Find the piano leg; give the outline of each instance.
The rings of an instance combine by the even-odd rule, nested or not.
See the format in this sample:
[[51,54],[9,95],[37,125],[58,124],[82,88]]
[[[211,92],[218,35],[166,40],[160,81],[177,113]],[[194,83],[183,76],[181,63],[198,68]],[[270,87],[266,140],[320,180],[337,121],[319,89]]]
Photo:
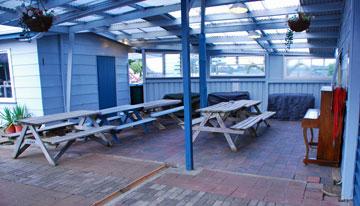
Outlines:
[[[305,156],[303,161],[305,165],[306,164],[307,165],[309,157],[309,144],[307,136],[307,129],[305,126],[303,129],[304,142],[306,149],[306,151]],[[311,139],[312,141],[312,138]]]

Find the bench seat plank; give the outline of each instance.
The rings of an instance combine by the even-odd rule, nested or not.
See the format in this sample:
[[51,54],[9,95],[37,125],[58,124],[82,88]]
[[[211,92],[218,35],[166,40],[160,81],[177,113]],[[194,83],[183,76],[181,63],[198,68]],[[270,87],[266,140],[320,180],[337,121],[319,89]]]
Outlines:
[[156,118],[166,115],[180,111],[184,110],[184,107],[182,106],[178,107],[177,107],[166,110],[161,111],[152,113],[151,114],[150,116],[154,118]]
[[124,124],[121,125],[116,127],[115,130],[121,130],[132,127],[143,124],[151,122],[156,120],[156,118],[147,118],[137,121],[132,122]]
[[236,124],[231,127],[233,129],[245,130],[250,128],[254,126],[256,124],[269,118],[274,115],[275,115],[275,112],[267,111],[255,116],[251,116],[244,120]]
[[107,131],[111,130],[115,128],[115,126],[102,126],[100,127],[90,128],[86,130],[78,132],[73,133],[69,133],[63,136],[56,136],[48,138],[44,138],[43,141],[43,142],[47,142],[53,144],[57,144],[59,143],[68,141],[83,137],[84,137]]

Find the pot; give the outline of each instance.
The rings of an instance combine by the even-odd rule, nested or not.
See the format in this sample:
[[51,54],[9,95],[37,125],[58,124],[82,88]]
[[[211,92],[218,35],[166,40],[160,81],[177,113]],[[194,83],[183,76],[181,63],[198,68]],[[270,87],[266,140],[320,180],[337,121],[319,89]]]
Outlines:
[[16,133],[21,132],[23,127],[20,125],[14,125],[15,131]]
[[15,131],[15,126],[14,125],[10,125],[5,129],[5,133],[9,134],[14,133],[15,133],[16,129]]
[[299,13],[298,16],[298,18],[294,19],[289,19],[288,21],[288,25],[291,30],[296,32],[300,32],[304,31],[308,29],[310,25],[310,20],[306,19],[305,18],[305,14],[301,13]]

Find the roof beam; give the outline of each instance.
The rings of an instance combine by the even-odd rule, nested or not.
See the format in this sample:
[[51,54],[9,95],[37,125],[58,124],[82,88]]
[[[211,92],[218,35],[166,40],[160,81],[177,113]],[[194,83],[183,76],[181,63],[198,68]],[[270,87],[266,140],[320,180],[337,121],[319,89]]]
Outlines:
[[[54,23],[55,24],[57,24],[87,16],[105,11],[110,10],[114,8],[121,7],[125,6],[129,4],[133,4],[145,0],[109,0],[93,5],[89,6],[89,7],[82,11],[78,12],[69,12],[61,15],[57,17]],[[110,18],[105,18],[108,19]]]
[[[252,23],[244,24],[230,24],[232,25],[227,24],[220,26],[219,25],[215,26],[209,26],[205,28],[205,33],[209,34],[210,33],[236,32],[237,31],[259,30],[274,29],[279,29],[288,28],[287,21],[285,20],[280,20],[278,21],[266,21],[259,23],[256,25]],[[145,33],[137,33],[131,34],[131,38],[134,39],[151,38],[155,38],[163,36],[170,36],[176,34],[180,36],[181,30],[175,30],[171,31],[164,31]],[[335,19],[333,20],[327,20],[323,21],[315,20],[311,22],[310,28],[321,27],[330,27],[339,26],[340,22],[340,19]],[[199,34],[201,30],[197,29],[193,29],[190,34]],[[118,35],[118,39],[128,38],[128,36]]]
[[[207,50],[220,50],[224,51],[229,50],[240,50],[238,51],[245,50],[243,51],[253,50],[257,51],[260,50],[264,50],[257,44],[240,44],[236,45],[223,45],[207,46]],[[289,51],[291,52],[291,49],[295,49],[302,48],[336,48],[336,42],[327,42],[325,43],[295,43],[291,45],[291,48]],[[181,50],[181,46],[180,44],[176,44],[162,45],[150,44],[152,45],[145,45],[140,48],[142,49],[163,50],[170,50],[179,51]],[[268,49],[286,49],[286,45],[281,43],[277,43],[277,44],[268,45]],[[196,50],[197,52],[197,47],[193,47],[195,52]]]
[[[144,8],[143,10],[139,11],[134,11],[123,14],[115,17],[98,20],[79,25],[75,25],[70,28],[71,33],[72,32],[79,32],[79,31],[91,29],[97,27],[105,26],[109,26],[112,24],[130,20],[149,17],[158,15],[167,14],[167,13],[180,10],[181,6],[180,4],[173,4],[171,5],[163,6],[151,8]],[[206,7],[215,6],[229,4],[239,2],[239,0],[208,0],[206,3]],[[199,7],[200,5],[200,1],[196,0],[194,3],[193,7]],[[261,1],[259,0],[240,0],[240,1],[244,2],[255,1]]]
[[[252,14],[247,13],[245,14],[233,14],[229,13],[225,14],[218,14],[208,15],[204,18],[206,22],[213,21],[230,20],[237,19],[241,19],[253,17],[255,18],[260,17],[274,16],[281,15],[285,15],[298,12],[298,7],[286,7],[286,8],[266,10],[267,11],[253,11]],[[181,25],[181,20],[182,19],[178,18],[173,20],[161,20],[149,22],[129,24],[115,25],[110,26],[110,30],[120,30],[129,29],[144,28],[156,26],[168,26]],[[319,4],[308,6],[301,6],[305,11],[311,13],[315,13],[327,11],[338,11],[342,9],[341,3],[325,3],[323,4]],[[201,19],[200,17],[190,17],[190,23],[200,23]]]
[[[304,33],[306,32],[297,33],[295,32],[293,37],[295,38],[293,39],[337,39],[338,37],[338,33],[334,32],[324,32]],[[236,42],[253,40],[247,36],[225,36],[223,37],[207,37],[207,43],[231,42]],[[134,45],[139,46],[147,44],[164,44],[179,43],[181,40],[178,38],[173,38],[169,39],[165,39],[147,40],[131,41],[131,44]],[[262,37],[258,39],[259,41],[276,40],[284,40],[285,34],[269,34],[269,35]],[[198,39],[194,38],[196,39],[191,39],[192,44],[193,43],[197,43]]]

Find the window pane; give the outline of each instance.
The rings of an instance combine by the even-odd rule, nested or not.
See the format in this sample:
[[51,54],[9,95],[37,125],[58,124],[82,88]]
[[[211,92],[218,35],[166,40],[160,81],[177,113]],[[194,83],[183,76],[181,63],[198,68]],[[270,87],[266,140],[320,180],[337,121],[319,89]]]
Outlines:
[[12,93],[12,89],[11,84],[12,84],[10,75],[8,55],[7,53],[0,53],[0,97],[6,98],[10,98],[13,96]]
[[335,68],[335,59],[312,58],[286,58],[285,77],[285,78],[289,78],[312,79],[327,79],[331,78]]
[[210,74],[212,76],[265,76],[265,60],[264,56],[220,56],[218,57],[211,57]]
[[191,54],[190,57],[190,61],[191,73],[191,77],[199,77],[199,55],[197,54]]
[[180,58],[180,54],[165,54],[165,76],[168,77],[181,77],[181,69]]
[[162,54],[151,53],[147,53],[149,54],[146,54],[146,71],[147,77],[163,77],[163,61]]

